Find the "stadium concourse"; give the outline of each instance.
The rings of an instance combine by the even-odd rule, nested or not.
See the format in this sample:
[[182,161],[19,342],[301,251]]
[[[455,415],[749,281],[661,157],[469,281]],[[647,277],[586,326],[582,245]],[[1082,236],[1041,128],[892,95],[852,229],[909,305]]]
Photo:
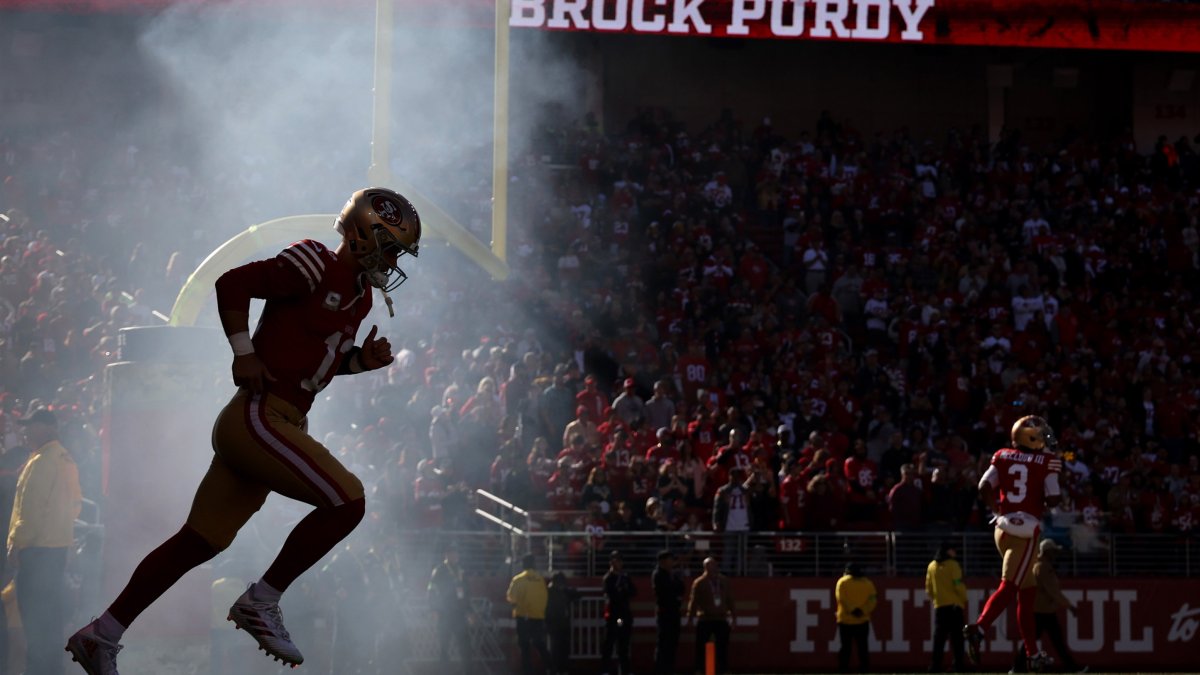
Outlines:
[[[428,567],[396,568],[413,530],[445,542],[442,532],[490,529],[474,512],[477,488],[539,514],[542,529],[590,532],[579,545],[602,551],[621,532],[714,530],[714,493],[740,465],[751,479],[748,531],[983,532],[989,527],[975,485],[992,452],[1007,443],[1010,423],[1024,414],[1044,415],[1059,434],[1068,495],[1046,526],[1065,546],[1109,533],[1153,532],[1193,537],[1200,520],[1200,373],[1198,369],[1200,162],[1189,139],[1163,140],[1148,154],[1135,154],[1129,138],[1071,138],[1031,148],[1013,131],[991,144],[976,130],[949,130],[940,138],[912,138],[903,130],[868,137],[828,114],[801,136],[783,139],[770,125],[723,117],[702,128],[686,128],[655,107],[608,134],[572,120],[544,131],[562,164],[551,167],[527,157],[514,164],[513,278],[501,283],[424,264],[412,272],[429,280],[403,289],[403,322],[391,330],[400,356],[386,372],[368,377],[369,392],[324,403],[330,421],[313,430],[368,482],[368,519],[318,574],[343,603],[393,603],[407,589],[424,589]],[[24,455],[13,419],[40,404],[55,409],[80,468],[85,498],[102,505],[102,370],[116,359],[119,329],[159,323],[193,264],[171,238],[155,235],[154,195],[171,195],[174,210],[195,214],[221,195],[196,191],[168,157],[132,151],[120,161],[129,200],[119,212],[95,213],[88,201],[115,188],[83,127],[35,144],[0,133],[0,427],[8,502]],[[402,645],[382,633],[332,645],[348,673],[387,672]],[[113,232],[145,232],[135,243]]]

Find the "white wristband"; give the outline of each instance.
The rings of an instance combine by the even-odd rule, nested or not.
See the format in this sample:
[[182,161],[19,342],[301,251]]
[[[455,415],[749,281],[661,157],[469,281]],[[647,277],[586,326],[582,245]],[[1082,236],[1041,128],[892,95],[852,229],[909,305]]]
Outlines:
[[248,332],[244,331],[228,336],[228,338],[235,356],[241,356],[251,354],[255,352],[251,337]]

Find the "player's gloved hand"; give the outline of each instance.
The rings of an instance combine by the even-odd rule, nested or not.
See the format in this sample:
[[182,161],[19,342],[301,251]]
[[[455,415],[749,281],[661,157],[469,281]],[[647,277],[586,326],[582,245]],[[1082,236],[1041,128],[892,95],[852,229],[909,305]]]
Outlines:
[[248,388],[252,393],[261,394],[265,389],[267,381],[273,382],[277,379],[272,376],[256,353],[251,353],[234,357],[232,368],[233,379],[236,386]]
[[861,618],[864,614],[862,609],[860,608],[856,608],[851,612],[852,616],[853,616],[857,618]]
[[387,338],[376,338],[377,326],[373,325],[363,343],[359,355],[360,364],[364,370],[374,370],[388,366],[394,361],[390,343]]

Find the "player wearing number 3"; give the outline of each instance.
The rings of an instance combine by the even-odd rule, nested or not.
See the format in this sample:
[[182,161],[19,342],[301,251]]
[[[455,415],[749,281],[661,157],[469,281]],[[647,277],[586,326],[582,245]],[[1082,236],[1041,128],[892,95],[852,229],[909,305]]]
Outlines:
[[[417,255],[421,229],[419,217],[409,200],[388,189],[371,188],[354,193],[336,221],[342,241],[333,252],[313,240],[298,241],[271,259],[248,263],[225,273],[216,283],[218,313],[233,350],[233,379],[239,389],[217,418],[213,431],[214,458],[197,491],[184,527],[147,556],[107,612],[71,637],[66,648],[90,675],[115,675],[119,638],[136,617],[189,570],[209,560],[226,547],[272,491],[316,507],[293,529],[273,564],[231,607],[228,618],[254,638],[270,656],[294,666],[304,661],[284,626],[277,600],[290,584],[354,529],[366,512],[362,483],[306,431],[306,416],[316,396],[335,375],[375,370],[394,362],[390,344],[372,326],[361,346],[354,347],[354,338],[372,306],[371,288],[380,288],[385,298],[407,278],[396,262],[402,254]],[[267,300],[253,338],[248,329],[250,298]]]
[[985,631],[1017,596],[1017,621],[1031,670],[1039,671],[1050,665],[1051,658],[1038,648],[1034,607],[1036,592],[1035,579],[1031,572],[1037,549],[1041,522],[1045,506],[1055,506],[1061,498],[1058,476],[1062,468],[1061,460],[1054,451],[1056,443],[1053,431],[1045,420],[1036,416],[1025,416],[1013,425],[1011,435],[1013,447],[999,450],[992,457],[991,464],[980,481],[979,488],[983,501],[990,506],[994,516],[996,545],[1003,558],[1001,583],[988,599],[976,623],[964,627],[970,658],[978,666],[980,658],[980,647]]

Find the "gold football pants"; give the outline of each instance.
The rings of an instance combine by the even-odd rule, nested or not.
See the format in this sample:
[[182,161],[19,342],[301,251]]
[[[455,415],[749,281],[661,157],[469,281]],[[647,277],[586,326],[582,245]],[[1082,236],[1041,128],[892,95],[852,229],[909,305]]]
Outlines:
[[196,493],[187,523],[218,549],[226,549],[240,529],[263,504],[271,491],[319,507],[331,507],[364,498],[362,483],[334,457],[331,452],[306,432],[304,418],[293,405],[271,394],[256,395],[241,389],[217,417],[212,433],[213,460]]

